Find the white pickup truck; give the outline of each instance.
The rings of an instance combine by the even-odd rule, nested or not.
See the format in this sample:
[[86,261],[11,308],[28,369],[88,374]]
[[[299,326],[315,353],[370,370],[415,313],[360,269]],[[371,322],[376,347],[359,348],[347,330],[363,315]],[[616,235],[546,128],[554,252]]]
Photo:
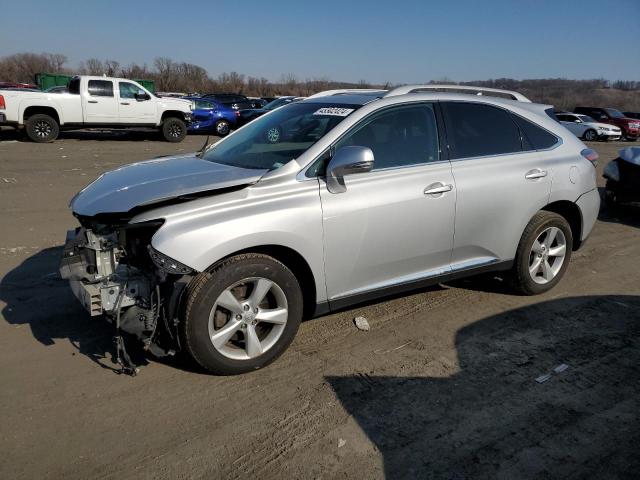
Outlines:
[[104,128],[151,128],[159,130],[168,142],[181,142],[187,134],[187,125],[191,119],[191,102],[183,99],[158,98],[134,81],[120,78],[78,76],[72,78],[69,84],[67,93],[56,93],[10,90],[0,90],[0,125],[9,125],[20,128],[24,127],[27,135],[32,141],[41,143],[50,142],[56,139],[61,129]]

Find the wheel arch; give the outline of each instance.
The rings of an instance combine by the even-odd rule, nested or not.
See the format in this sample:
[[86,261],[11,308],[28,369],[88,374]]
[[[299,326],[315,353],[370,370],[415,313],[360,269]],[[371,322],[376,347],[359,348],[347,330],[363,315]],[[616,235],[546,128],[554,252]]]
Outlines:
[[167,110],[162,113],[161,120],[161,124],[165,119],[170,118],[178,118],[182,120],[182,121],[186,121],[185,114],[185,113],[178,110]]
[[270,256],[282,263],[291,270],[294,275],[298,280],[302,291],[304,305],[303,310],[303,318],[311,318],[316,308],[317,299],[316,280],[311,267],[303,255],[290,247],[274,244],[268,244],[264,245],[259,245],[242,249],[229,254],[220,259],[206,269],[206,271],[211,271],[219,264],[230,258],[241,254],[252,253],[258,253]]
[[559,200],[551,203],[545,206],[542,210],[554,212],[566,219],[570,226],[573,238],[573,244],[572,248],[574,251],[579,249],[582,243],[581,239],[582,237],[582,226],[583,222],[581,210],[576,203],[566,200]]
[[38,114],[42,114],[47,115],[53,118],[59,125],[61,124],[60,117],[57,111],[54,107],[48,106],[43,106],[33,105],[25,108],[22,115],[22,123],[26,122],[31,116]]

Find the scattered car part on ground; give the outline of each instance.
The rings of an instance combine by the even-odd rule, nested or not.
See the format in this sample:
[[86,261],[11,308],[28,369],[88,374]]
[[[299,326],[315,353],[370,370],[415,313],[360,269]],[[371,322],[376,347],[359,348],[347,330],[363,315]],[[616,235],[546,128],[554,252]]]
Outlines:
[[566,127],[579,138],[587,141],[604,140],[617,140],[621,138],[621,128],[604,123],[600,123],[586,115],[561,112],[555,112],[559,122]]
[[551,106],[534,104],[514,91],[455,87],[464,93],[451,93],[445,85],[402,86],[391,91],[345,90],[325,92],[271,111],[197,154],[149,160],[107,172],[74,196],[70,206],[81,226],[67,235],[60,275],[69,280],[75,295],[92,315],[103,313],[121,329],[136,336],[158,356],[182,349],[201,366],[216,374],[239,374],[266,366],[284,352],[293,339],[303,316],[318,315],[364,301],[486,271],[503,272],[517,291],[530,295],[548,291],[562,279],[572,254],[590,234],[600,206],[595,170],[597,155],[547,114]]
[[34,142],[43,143],[54,141],[62,129],[78,129],[99,127],[116,129],[121,128],[145,128],[157,130],[161,133],[164,139],[170,142],[181,142],[187,133],[187,125],[191,119],[191,102],[178,99],[160,99],[135,82],[121,78],[81,76],[72,78],[67,92],[59,93],[20,91],[0,91],[0,125],[7,125],[24,128],[28,137]]
[[623,113],[618,110],[613,108],[587,107],[578,106],[574,108],[574,113],[586,115],[594,119],[598,122],[605,123],[617,126],[621,128],[622,138],[629,141],[636,141],[640,134],[640,120],[626,117]]
[[603,172],[603,177],[607,179],[605,190],[604,198],[608,205],[612,206],[631,203],[636,204],[640,204],[640,147],[627,147],[619,151],[619,156],[607,164]]

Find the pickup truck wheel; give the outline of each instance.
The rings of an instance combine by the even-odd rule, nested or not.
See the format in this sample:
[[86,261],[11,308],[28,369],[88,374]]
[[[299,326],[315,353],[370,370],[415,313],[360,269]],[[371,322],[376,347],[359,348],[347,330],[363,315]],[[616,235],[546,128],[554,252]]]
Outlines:
[[188,288],[181,321],[182,344],[189,355],[201,366],[214,374],[229,375],[244,373],[264,367],[280,356],[291,343],[298,329],[302,317],[303,301],[301,290],[296,277],[284,264],[267,255],[250,253],[235,256],[227,259],[210,272],[201,273],[191,283]]
[[524,230],[517,250],[513,268],[509,279],[512,286],[517,292],[526,295],[534,295],[543,293],[554,287],[560,280],[564,274],[570,261],[573,242],[572,231],[565,218],[553,212],[545,211],[539,211],[531,220]]
[[35,114],[28,118],[25,124],[25,129],[28,137],[33,141],[39,143],[45,143],[54,141],[58,137],[59,131],[59,124],[51,117],[44,114]]
[[162,133],[165,140],[169,142],[176,143],[183,141],[186,135],[187,131],[185,122],[179,118],[173,117],[169,117],[164,120],[162,126]]

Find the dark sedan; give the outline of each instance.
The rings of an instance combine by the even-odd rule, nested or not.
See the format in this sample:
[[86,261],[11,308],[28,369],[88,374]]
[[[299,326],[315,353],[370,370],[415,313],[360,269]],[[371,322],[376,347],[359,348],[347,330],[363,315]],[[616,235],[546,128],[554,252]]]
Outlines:
[[243,125],[278,107],[285,105],[298,100],[303,97],[287,96],[282,96],[266,104],[264,107],[260,108],[244,109],[239,112],[240,116],[239,120],[239,124]]

